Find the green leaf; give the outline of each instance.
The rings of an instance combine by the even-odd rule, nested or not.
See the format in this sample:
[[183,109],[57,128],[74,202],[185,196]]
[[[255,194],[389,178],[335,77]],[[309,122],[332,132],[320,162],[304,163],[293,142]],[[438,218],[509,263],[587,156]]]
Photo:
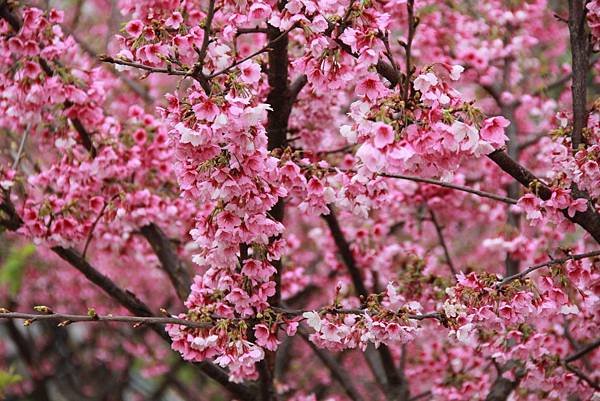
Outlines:
[[5,261],[0,268],[0,285],[7,285],[11,295],[16,296],[21,287],[22,279],[24,268],[28,258],[32,255],[35,250],[35,246],[32,244],[28,244],[17,248],[12,248]]
[[14,373],[14,369],[10,368],[8,371],[0,370],[0,395],[2,395],[9,386],[18,383],[24,379],[18,374]]

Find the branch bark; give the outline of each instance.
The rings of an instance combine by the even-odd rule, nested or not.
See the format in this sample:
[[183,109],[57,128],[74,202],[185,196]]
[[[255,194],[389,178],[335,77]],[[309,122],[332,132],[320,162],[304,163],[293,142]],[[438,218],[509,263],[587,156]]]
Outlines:
[[325,350],[319,348],[313,343],[309,339],[308,333],[301,327],[298,331],[300,335],[311,348],[317,356],[329,370],[332,376],[341,386],[350,399],[354,401],[364,401],[363,398],[355,387],[352,380],[343,366],[341,366],[331,354]]
[[569,363],[574,361],[582,357],[591,352],[597,348],[600,347],[600,338],[599,338],[587,345],[582,347],[581,349],[574,354],[567,357],[564,360],[565,363]]
[[[505,152],[501,150],[496,150],[487,156],[499,166],[499,167],[510,175],[523,185],[528,188],[534,184],[534,193],[543,200],[551,199],[552,191],[548,186],[544,184],[532,173],[513,159]],[[588,201],[588,208],[583,212],[577,212],[573,217],[569,217],[565,209],[562,213],[570,220],[585,229],[600,244],[600,216],[595,210],[592,204]],[[582,198],[587,199],[584,193],[573,187],[572,194],[574,199]]]
[[587,108],[586,104],[587,98],[587,76],[589,65],[589,52],[590,46],[589,39],[589,35],[586,31],[586,0],[569,0],[569,14],[568,25],[569,29],[572,59],[572,75],[573,73],[572,88],[573,118],[573,130],[571,136],[573,149],[577,150],[581,144],[585,144],[585,139],[583,135],[583,130],[587,123]]
[[545,267],[564,263],[570,260],[580,260],[582,259],[600,256],[600,251],[594,251],[586,253],[577,254],[562,258],[558,259],[554,259],[548,262],[541,263],[533,266],[525,270],[513,275],[505,277],[497,286],[502,286],[507,284],[517,279],[520,279],[533,272],[541,268]]
[[189,294],[192,283],[192,279],[185,266],[177,254],[172,243],[162,230],[153,222],[141,228],[141,232],[153,249],[160,261],[163,269],[167,274],[171,282],[177,293],[180,300],[185,301]]
[[443,249],[446,261],[450,269],[453,276],[457,276],[457,271],[454,265],[447,245],[444,237],[442,229],[433,210],[430,210],[430,214],[432,222],[436,230],[439,242]]

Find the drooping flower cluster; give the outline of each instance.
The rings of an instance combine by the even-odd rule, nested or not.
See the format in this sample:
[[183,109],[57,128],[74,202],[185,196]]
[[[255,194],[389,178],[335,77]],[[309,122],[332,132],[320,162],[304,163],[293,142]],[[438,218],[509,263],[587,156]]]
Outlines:
[[[356,154],[371,172],[384,171],[388,173],[419,173],[426,176],[443,176],[448,179],[464,158],[485,155],[504,145],[506,138],[503,130],[510,124],[503,116],[483,120],[482,114],[432,71],[424,72],[417,76],[413,84],[414,92],[410,99],[402,98],[399,93],[390,94],[364,93],[364,100],[352,103],[350,115],[354,122],[353,126],[343,125],[340,131],[350,143],[360,143],[361,145]],[[462,67],[456,66],[444,70],[454,80],[459,78]]]

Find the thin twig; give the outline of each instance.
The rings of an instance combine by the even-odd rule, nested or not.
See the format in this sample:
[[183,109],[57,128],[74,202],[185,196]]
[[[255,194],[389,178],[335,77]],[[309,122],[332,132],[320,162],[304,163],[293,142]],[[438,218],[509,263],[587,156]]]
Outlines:
[[542,263],[532,266],[525,270],[516,274],[506,277],[499,282],[496,286],[499,288],[515,280],[520,279],[533,272],[541,268],[564,263],[570,260],[579,260],[593,257],[600,256],[600,250],[590,252],[581,254],[571,255],[563,258],[550,260],[550,261]]
[[114,195],[108,202],[104,202],[104,203],[98,215],[94,221],[90,229],[90,231],[86,239],[86,240],[82,253],[82,257],[85,259],[88,248],[91,242],[92,237],[96,227],[100,220],[103,216],[106,209],[112,200],[119,196],[118,195]]
[[210,38],[212,22],[215,12],[215,0],[210,0],[209,3],[206,19],[204,25],[204,32],[203,41],[200,49],[198,53],[198,57],[200,68],[200,70],[203,65],[206,57],[208,46],[210,42]]
[[453,276],[457,276],[457,272],[450,256],[449,250],[444,237],[443,233],[442,228],[439,223],[434,212],[431,209],[429,210],[432,222],[436,230],[439,242],[442,247],[444,251],[446,261],[450,269]]
[[567,369],[573,373],[579,378],[584,381],[591,387],[596,390],[600,390],[600,386],[593,380],[584,373],[579,369],[567,363],[564,364],[564,365],[566,369]]
[[427,178],[405,175],[396,174],[378,173],[380,177],[394,178],[435,185],[447,188],[461,191],[470,193],[478,196],[487,198],[503,202],[509,204],[517,204],[517,200],[512,198],[506,197],[483,191],[478,190],[468,187]]
[[272,46],[284,38],[285,38],[288,33],[296,27],[296,24],[291,27],[272,40],[268,43],[262,48],[247,56],[241,59],[234,62],[228,66],[222,69],[207,76],[207,79],[211,79],[215,77],[223,74],[229,71],[239,65],[263,53],[270,51]]
[[406,80],[404,90],[403,98],[407,101],[411,86],[412,67],[411,64],[411,58],[412,44],[417,24],[414,15],[414,0],[408,0],[407,3],[408,24],[408,32],[407,41],[405,45],[405,53],[406,75]]
[[331,150],[319,151],[318,150],[317,155],[329,155],[339,153],[343,153],[354,148],[357,145],[353,144],[349,144],[351,145],[346,145],[342,147],[335,149]]
[[25,130],[20,142],[19,147],[12,166],[11,169],[16,171],[17,170],[21,160],[26,142],[29,134],[30,126],[31,125],[28,125]]
[[193,280],[179,256],[176,249],[173,244],[163,231],[155,223],[151,223],[140,228],[141,232],[153,249],[158,258],[161,263],[162,268],[167,274],[181,301],[185,301],[188,297]]
[[[517,200],[512,198],[506,197],[483,191],[478,190],[468,187],[450,183],[433,179],[407,175],[382,173],[376,173],[379,177],[393,178],[434,185],[465,192],[482,197],[491,199],[510,204],[517,204]],[[357,174],[357,171],[350,169],[343,169],[332,167],[326,170],[333,173],[339,173],[337,172]]]
[[66,314],[62,313],[42,314],[37,314],[14,312],[1,312],[0,319],[10,319],[25,320],[29,324],[38,321],[53,321],[64,322],[64,325],[79,322],[117,322],[132,323],[137,325],[144,324],[152,325],[157,324],[165,325],[166,324],[176,324],[188,327],[197,328],[209,328],[215,325],[211,323],[201,322],[196,322],[173,317],[154,317],[132,316],[98,315],[99,314],[88,315]]
[[428,391],[423,392],[410,398],[409,401],[417,401],[429,396],[431,396],[431,391],[428,390]]
[[144,70],[153,73],[163,73],[168,75],[183,76],[191,76],[191,71],[174,69],[170,65],[166,68],[158,67],[154,67],[131,61],[120,59],[115,58],[105,55],[99,55],[98,59],[103,62],[126,66],[132,67]]

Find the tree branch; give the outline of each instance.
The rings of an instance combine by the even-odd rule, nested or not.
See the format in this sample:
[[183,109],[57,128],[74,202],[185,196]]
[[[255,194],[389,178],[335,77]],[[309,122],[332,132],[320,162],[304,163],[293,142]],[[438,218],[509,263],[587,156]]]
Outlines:
[[593,380],[579,369],[569,364],[565,364],[566,369],[567,369],[573,373],[579,378],[585,382],[592,388],[596,390],[600,390],[600,386]]
[[363,398],[355,387],[352,380],[345,369],[341,366],[331,354],[325,350],[319,348],[309,340],[309,335],[303,328],[299,328],[298,332],[300,335],[311,348],[317,356],[329,370],[332,376],[341,386],[350,399],[354,401],[364,401]]
[[587,76],[589,61],[589,36],[586,30],[586,0],[568,0],[569,14],[568,25],[569,29],[572,59],[572,72],[573,76],[572,89],[573,117],[573,130],[571,134],[572,144],[573,149],[577,150],[581,144],[585,144],[585,139],[583,135],[583,130],[587,123]]
[[329,210],[329,214],[322,216],[329,228],[335,243],[350,275],[354,287],[358,295],[365,301],[369,294],[363,280],[362,276],[353,256],[349,245],[341,229],[333,208],[330,205]]
[[170,317],[138,316],[122,316],[109,314],[105,315],[93,314],[83,315],[59,313],[44,314],[40,313],[32,314],[33,313],[10,312],[0,312],[0,319],[26,320],[26,325],[39,321],[53,321],[58,322],[62,327],[72,323],[86,322],[97,323],[117,322],[126,323],[131,323],[135,325],[157,325],[176,324],[188,327],[197,328],[208,328],[213,327],[213,324],[204,322],[196,322],[178,318]]
[[383,177],[394,178],[417,182],[440,186],[445,188],[457,190],[473,194],[478,196],[487,198],[510,204],[516,204],[518,200],[511,198],[483,191],[478,190],[468,187],[432,179],[413,176],[396,174],[378,173],[379,176]]
[[[539,183],[537,189],[537,193],[540,198],[544,200],[550,199],[552,192],[550,188],[543,184],[530,172],[509,156],[503,150],[496,150],[487,156],[501,168],[526,187],[535,181]],[[579,225],[592,235],[595,240],[600,244],[600,217],[591,206],[584,212],[577,212],[573,218],[569,217],[564,210],[563,213],[572,221]],[[381,60],[377,63],[377,71],[390,82],[398,82],[398,76],[394,71],[392,66]],[[576,198],[583,197],[583,193],[579,191],[573,191]]]
[[579,260],[593,257],[600,256],[600,250],[586,253],[573,255],[558,259],[554,259],[550,261],[538,264],[531,267],[514,275],[508,276],[501,280],[496,286],[501,287],[515,280],[520,279],[533,272],[544,267],[560,264],[564,263],[570,260]]
[[514,380],[514,381],[503,377],[499,371],[498,376],[492,385],[490,390],[487,396],[486,395],[485,401],[506,401],[514,389],[518,386],[520,379]]
[[183,301],[187,299],[192,283],[192,279],[189,273],[177,254],[172,243],[162,230],[153,222],[141,228],[141,232],[153,249],[160,261],[163,269],[167,274],[178,295],[179,299]]
[[566,357],[564,360],[565,363],[569,363],[574,361],[580,358],[593,351],[600,346],[600,338],[599,338],[587,345],[582,347],[582,348],[575,353],[570,356]]
[[169,75],[180,76],[191,76],[191,71],[185,70],[173,69],[169,64],[167,68],[161,67],[154,67],[132,61],[114,58],[110,56],[106,55],[99,55],[98,59],[102,62],[120,65],[131,67],[147,71],[151,73],[161,73]]
[[[121,289],[109,278],[101,273],[93,267],[73,249],[56,246],[50,249],[76,269],[83,273],[86,278],[99,287],[112,298],[135,315],[143,317],[154,317],[149,307],[140,300],[130,291]],[[245,401],[254,401],[254,393],[252,389],[247,386],[229,381],[229,375],[222,369],[207,361],[204,361],[196,364],[205,374],[219,383],[236,396]],[[7,228],[16,230],[22,226],[23,222],[16,212],[6,193],[3,200],[0,206],[4,212],[10,212],[7,219],[0,220],[1,225],[8,221]],[[165,341],[169,343],[172,342],[170,338],[160,325],[152,324],[149,327]]]
[[443,235],[442,229],[436,217],[434,212],[430,208],[430,214],[432,222],[436,230],[439,242],[442,247],[444,251],[446,261],[450,269],[453,276],[457,276],[457,272],[450,256],[449,250]]
[[[499,166],[499,167],[518,181],[524,186],[528,188],[534,183],[534,193],[543,200],[551,199],[552,191],[548,186],[544,184],[531,172],[514,160],[505,152],[501,150],[496,150],[487,156]],[[578,212],[572,217],[568,216],[567,211],[563,209],[563,213],[568,219],[584,228],[600,244],[600,217],[594,209],[593,205],[589,205],[585,212]],[[585,198],[583,193],[575,189],[572,193],[574,199]]]

